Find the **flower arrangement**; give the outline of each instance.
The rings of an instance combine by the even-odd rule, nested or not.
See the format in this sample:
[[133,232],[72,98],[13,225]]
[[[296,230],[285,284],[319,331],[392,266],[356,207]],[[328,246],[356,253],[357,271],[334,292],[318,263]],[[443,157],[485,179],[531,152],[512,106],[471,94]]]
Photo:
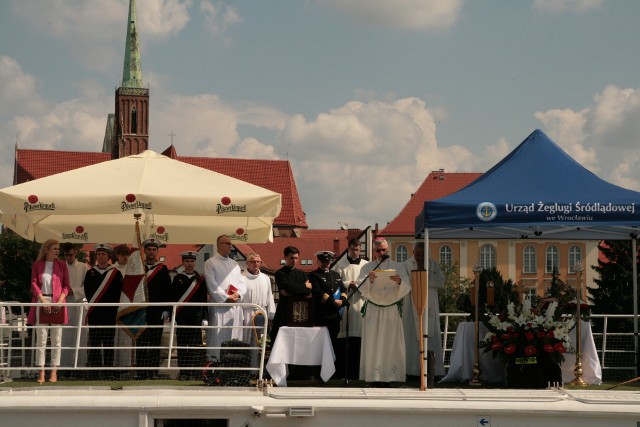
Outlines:
[[485,323],[489,330],[480,346],[485,348],[484,353],[491,351],[494,357],[500,357],[507,362],[514,362],[518,364],[536,363],[538,357],[545,357],[557,364],[561,363],[569,345],[569,331],[573,328],[575,321],[571,319],[562,318],[558,320],[554,317],[558,305],[557,301],[551,302],[543,313],[531,307],[530,301],[526,300],[523,304],[518,306],[511,301],[507,306],[507,312],[498,314],[487,312]]

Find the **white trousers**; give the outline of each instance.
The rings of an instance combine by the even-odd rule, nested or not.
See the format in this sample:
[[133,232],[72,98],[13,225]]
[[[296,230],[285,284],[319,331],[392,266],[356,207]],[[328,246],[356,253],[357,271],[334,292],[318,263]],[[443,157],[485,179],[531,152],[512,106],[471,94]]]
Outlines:
[[36,344],[37,348],[36,353],[36,363],[38,367],[45,367],[46,348],[47,340],[50,330],[51,348],[51,366],[56,367],[60,366],[61,350],[62,327],[59,325],[38,325],[36,328]]

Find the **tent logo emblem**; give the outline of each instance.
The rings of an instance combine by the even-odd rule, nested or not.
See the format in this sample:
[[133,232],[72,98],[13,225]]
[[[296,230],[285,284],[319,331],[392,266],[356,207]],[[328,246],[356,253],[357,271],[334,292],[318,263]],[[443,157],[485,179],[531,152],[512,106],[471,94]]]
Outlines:
[[486,222],[493,220],[497,214],[497,210],[496,206],[492,203],[488,202],[484,202],[479,204],[476,210],[476,214],[479,219]]

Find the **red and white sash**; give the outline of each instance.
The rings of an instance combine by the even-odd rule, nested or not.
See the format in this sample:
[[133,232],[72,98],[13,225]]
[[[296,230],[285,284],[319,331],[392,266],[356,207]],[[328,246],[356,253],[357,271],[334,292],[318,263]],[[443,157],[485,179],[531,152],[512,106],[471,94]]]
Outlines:
[[104,274],[103,280],[89,301],[90,305],[88,310],[87,315],[95,308],[95,304],[100,302],[114,279],[118,270],[112,267],[111,266]]
[[[178,304],[189,302],[193,297],[200,287],[203,281],[204,277],[202,276],[194,276],[190,279],[191,283],[189,287],[178,300]],[[179,304],[176,309],[177,314],[184,306]]]

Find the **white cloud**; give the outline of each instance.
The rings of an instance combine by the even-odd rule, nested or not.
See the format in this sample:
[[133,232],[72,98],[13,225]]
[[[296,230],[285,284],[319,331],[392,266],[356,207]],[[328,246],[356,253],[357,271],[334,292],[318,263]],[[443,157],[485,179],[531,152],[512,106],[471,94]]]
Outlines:
[[[88,69],[113,74],[114,64],[121,68],[126,30],[126,17],[128,13],[128,0],[94,0],[90,1],[76,0],[31,0],[13,2],[14,13],[24,22],[37,31],[66,43],[74,59]],[[166,38],[181,31],[189,21],[188,9],[193,1],[165,0],[146,0],[143,8],[138,5],[137,16],[141,48],[150,40]]]
[[595,108],[593,114],[593,129],[595,133],[605,136],[609,136],[616,140],[618,144],[631,144],[635,149],[637,140],[631,137],[640,133],[640,122],[637,117],[640,117],[640,91],[631,88],[621,89],[613,85],[608,85],[602,92],[594,97]]
[[275,153],[274,147],[270,145],[264,144],[254,138],[246,138],[238,143],[235,149],[235,156],[239,158],[261,159],[268,160],[277,160],[280,158]]
[[637,153],[637,148],[640,144],[640,90],[631,88],[621,89],[609,84],[602,92],[595,95],[591,104],[578,111],[567,109],[553,109],[543,112],[536,112],[535,117],[543,123],[545,131],[579,163],[596,173],[602,178],[623,187],[640,190],[640,160]]
[[556,13],[568,11],[584,12],[599,8],[604,4],[604,0],[535,0],[533,7],[533,9],[538,11]]
[[466,148],[458,146],[439,148],[435,137],[436,127],[432,111],[428,109],[424,101],[417,98],[406,98],[391,102],[372,101],[367,103],[352,101],[340,107],[318,115],[314,120],[308,121],[300,115],[292,116],[280,134],[279,148],[282,158],[285,153],[292,162],[298,188],[305,188],[301,196],[311,227],[336,227],[337,221],[346,222],[353,226],[362,226],[389,220],[395,216],[431,170],[443,168],[449,171],[456,171],[461,161],[474,157]]
[[230,40],[226,35],[230,27],[236,24],[243,22],[243,19],[238,12],[236,8],[228,5],[224,5],[220,2],[215,6],[211,0],[201,0],[200,9],[204,16],[205,23],[208,31],[216,37],[221,39],[225,44],[229,44]]
[[25,72],[15,59],[7,56],[0,56],[0,101],[0,118],[5,114],[19,114],[23,112],[42,108],[42,104],[38,98],[37,93],[37,81],[35,77]]
[[446,29],[452,26],[457,19],[463,4],[462,0],[433,1],[417,0],[317,0],[318,4],[340,12],[363,24],[377,27],[410,30],[435,30]]
[[585,147],[585,142],[587,135],[586,131],[589,109],[584,109],[580,111],[576,112],[570,109],[554,109],[544,112],[536,112],[534,115],[536,119],[540,120],[549,131],[549,136],[571,156],[575,160],[579,163],[595,172],[598,172],[596,149]]

